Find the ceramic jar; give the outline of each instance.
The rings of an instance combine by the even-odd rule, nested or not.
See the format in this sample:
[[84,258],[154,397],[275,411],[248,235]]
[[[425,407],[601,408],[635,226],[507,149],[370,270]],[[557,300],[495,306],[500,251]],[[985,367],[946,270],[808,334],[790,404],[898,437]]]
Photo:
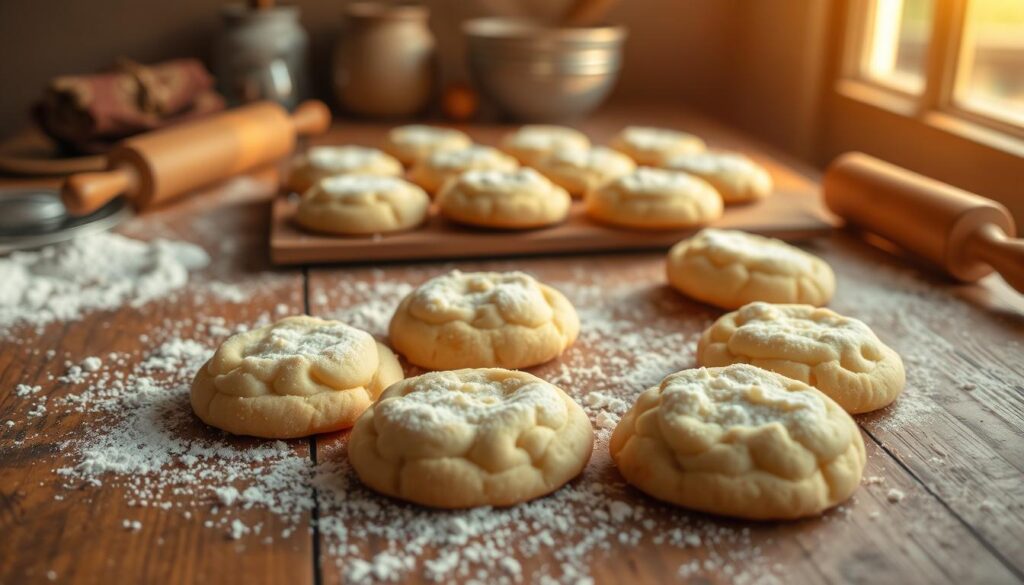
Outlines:
[[308,97],[308,35],[299,23],[299,9],[294,6],[278,6],[266,8],[251,8],[242,4],[234,4],[223,7],[224,29],[215,42],[212,63],[219,89],[232,106],[263,99],[273,100],[290,109]]
[[428,26],[429,10],[421,5],[387,4],[357,2],[349,5],[346,10],[346,20],[335,48],[333,74],[335,92],[340,105],[349,112],[370,117],[409,117],[424,111],[431,98],[436,75],[435,40]]

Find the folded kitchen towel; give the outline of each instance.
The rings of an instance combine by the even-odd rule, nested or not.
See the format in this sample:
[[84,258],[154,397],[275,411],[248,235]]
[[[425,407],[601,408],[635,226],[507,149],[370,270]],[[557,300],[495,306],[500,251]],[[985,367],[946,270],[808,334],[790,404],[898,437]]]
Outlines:
[[202,63],[194,59],[178,59],[147,66],[124,59],[118,61],[113,71],[91,75],[60,76],[48,83],[43,97],[34,107],[34,115],[41,129],[71,154],[104,152],[119,140],[143,132],[156,129],[224,109],[224,99],[213,90],[214,80]]

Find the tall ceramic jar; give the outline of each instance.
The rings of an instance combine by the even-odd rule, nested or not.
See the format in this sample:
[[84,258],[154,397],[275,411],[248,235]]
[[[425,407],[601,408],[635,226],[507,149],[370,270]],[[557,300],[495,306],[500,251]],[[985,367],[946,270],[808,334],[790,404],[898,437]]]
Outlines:
[[431,97],[435,78],[435,40],[428,26],[429,10],[420,5],[356,2],[348,5],[346,12],[346,21],[335,49],[333,79],[336,96],[341,106],[352,113],[373,117],[410,117],[426,109]]
[[230,4],[223,7],[224,28],[214,44],[213,69],[220,90],[232,106],[262,99],[273,100],[290,109],[308,97],[308,36],[299,21],[300,11],[294,6],[253,7],[243,4]]

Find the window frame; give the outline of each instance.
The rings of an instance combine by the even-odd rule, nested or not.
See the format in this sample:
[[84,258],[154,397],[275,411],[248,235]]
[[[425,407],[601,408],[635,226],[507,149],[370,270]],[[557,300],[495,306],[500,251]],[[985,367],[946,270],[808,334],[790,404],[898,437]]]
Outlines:
[[875,13],[876,0],[847,0],[839,73],[834,90],[843,96],[899,115],[916,119],[929,126],[956,134],[966,139],[1024,156],[1024,127],[996,114],[986,114],[983,108],[972,108],[959,101],[958,95],[966,76],[961,64],[968,48],[964,45],[968,0],[934,0],[931,32],[926,51],[923,88],[918,94],[863,74],[863,64],[870,49],[870,29]]

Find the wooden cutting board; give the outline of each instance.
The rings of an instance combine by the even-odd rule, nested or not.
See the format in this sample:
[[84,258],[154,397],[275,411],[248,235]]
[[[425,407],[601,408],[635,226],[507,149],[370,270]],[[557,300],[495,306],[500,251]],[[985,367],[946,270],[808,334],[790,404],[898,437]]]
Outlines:
[[[414,231],[373,237],[335,237],[304,232],[291,221],[298,200],[282,195],[273,202],[270,247],[271,261],[277,265],[515,256],[666,248],[695,231],[637,231],[601,225],[591,221],[584,215],[581,202],[575,202],[568,221],[558,226],[528,231],[497,231],[458,226],[438,217],[433,209],[427,223]],[[624,126],[632,124],[660,126],[691,131],[705,138],[710,147],[735,150],[745,153],[768,170],[774,179],[775,192],[765,200],[749,205],[727,207],[724,216],[712,225],[716,227],[742,230],[792,240],[811,238],[829,232],[836,223],[835,218],[824,208],[817,183],[795,169],[800,163],[787,161],[783,155],[768,152],[765,147],[727,130],[712,121],[674,111],[632,111],[626,116],[606,115],[593,117],[576,125],[597,144],[605,143]],[[339,123],[327,134],[311,141],[320,144],[358,144],[381,147],[391,126],[374,123]],[[515,126],[498,124],[475,124],[459,127],[480,144],[495,144]]]
[[[587,219],[581,202],[574,202],[569,219],[558,226],[527,231],[487,230],[461,226],[447,221],[432,210],[428,221],[418,229],[409,232],[371,237],[335,237],[306,233],[292,222],[298,198],[281,196],[274,200],[270,241],[272,262],[279,265],[321,263],[349,263],[370,261],[492,257],[642,249],[664,249],[697,230],[663,231],[642,231],[617,228],[599,224]],[[824,208],[818,195],[813,190],[781,188],[764,201],[749,205],[729,207],[721,219],[713,223],[714,227],[743,230],[785,239],[805,239],[826,233],[833,228],[833,219]]]

